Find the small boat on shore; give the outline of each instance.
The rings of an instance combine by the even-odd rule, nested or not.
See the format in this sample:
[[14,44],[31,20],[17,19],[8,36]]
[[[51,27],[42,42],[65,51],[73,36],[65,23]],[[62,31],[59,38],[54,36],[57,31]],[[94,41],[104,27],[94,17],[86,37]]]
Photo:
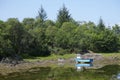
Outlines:
[[120,73],[117,75],[117,79],[120,80]]
[[87,58],[82,58],[80,54],[77,54],[77,57],[75,58],[76,64],[75,65],[78,69],[82,67],[88,67],[93,66],[92,61],[93,63],[93,59]]
[[93,61],[93,59],[84,59],[76,58],[75,61],[79,63],[81,62],[84,63],[82,62],[88,63],[92,63]]

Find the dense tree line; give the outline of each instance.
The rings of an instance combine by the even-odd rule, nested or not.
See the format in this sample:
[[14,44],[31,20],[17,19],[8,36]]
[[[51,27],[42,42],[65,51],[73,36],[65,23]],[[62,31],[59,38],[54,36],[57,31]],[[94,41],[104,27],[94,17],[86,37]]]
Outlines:
[[69,12],[65,6],[63,4],[63,7],[58,11],[57,20],[55,21],[49,20],[47,19],[47,15],[45,11],[42,6],[38,12],[39,13],[37,17],[35,18],[23,18],[25,19],[21,22],[16,18],[10,18],[6,21],[4,21],[0,20],[0,57],[3,57],[15,55],[15,54],[20,55],[40,56],[47,56],[51,54],[64,54],[68,53],[79,52],[89,50],[91,50],[95,52],[118,52],[120,49],[120,26],[116,25],[111,28],[105,26],[103,21],[100,17],[99,23],[97,25],[92,22],[78,22],[73,19],[69,13]]

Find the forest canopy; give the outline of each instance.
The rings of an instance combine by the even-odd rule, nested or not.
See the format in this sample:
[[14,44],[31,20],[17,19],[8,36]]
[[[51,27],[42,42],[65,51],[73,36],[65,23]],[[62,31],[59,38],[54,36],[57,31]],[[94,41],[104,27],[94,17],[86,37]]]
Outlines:
[[53,54],[61,54],[76,53],[89,50],[96,52],[118,52],[120,49],[120,27],[119,25],[115,25],[111,27],[105,26],[103,21],[102,18],[100,18],[98,24],[94,24],[96,23],[90,21],[88,22],[79,22],[74,20],[71,16],[71,15],[65,6],[64,4],[63,7],[59,9],[57,16],[57,20],[56,21],[50,20],[47,19],[47,14],[42,6],[38,12],[38,16],[37,14],[36,18],[24,18],[22,22],[21,22],[16,18],[10,18],[6,21],[4,21],[0,20],[0,56],[3,57],[15,55],[27,55],[25,54],[32,56],[47,56]]

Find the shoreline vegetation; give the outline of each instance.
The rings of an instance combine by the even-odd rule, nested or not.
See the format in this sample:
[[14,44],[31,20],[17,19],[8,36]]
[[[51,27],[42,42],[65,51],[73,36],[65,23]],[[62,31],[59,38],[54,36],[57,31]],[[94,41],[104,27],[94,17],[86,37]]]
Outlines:
[[[32,59],[32,58],[27,59],[23,59],[23,61],[22,61],[18,64],[14,65],[7,63],[0,63],[0,75],[7,75],[11,73],[17,72],[21,72],[19,73],[27,71],[33,68],[40,67],[52,67],[52,68],[61,66],[66,67],[75,67],[74,64],[75,66],[75,62],[74,60],[76,56],[76,54],[66,54],[64,55],[53,55],[46,57],[37,57]],[[100,53],[102,54],[98,53],[93,53],[89,54],[85,54],[81,57],[92,57],[94,58],[93,67],[90,68],[96,69],[100,68],[106,65],[113,65],[115,64],[120,65],[120,53]],[[61,63],[60,59],[63,60]]]

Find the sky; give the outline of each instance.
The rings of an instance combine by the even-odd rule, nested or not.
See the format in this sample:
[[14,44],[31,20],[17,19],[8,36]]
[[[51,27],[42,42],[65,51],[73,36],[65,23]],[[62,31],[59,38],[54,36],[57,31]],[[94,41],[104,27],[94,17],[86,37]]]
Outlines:
[[100,17],[102,18],[106,26],[111,26],[115,24],[120,24],[120,0],[0,0],[0,20],[6,21],[9,18],[17,18],[21,21],[25,18],[34,18],[38,15],[38,11],[42,5],[47,14],[47,18],[54,21],[57,19],[58,10],[61,8],[62,8],[63,4],[66,6],[73,19],[75,19],[77,21],[91,21],[95,23],[96,24],[98,24]]

